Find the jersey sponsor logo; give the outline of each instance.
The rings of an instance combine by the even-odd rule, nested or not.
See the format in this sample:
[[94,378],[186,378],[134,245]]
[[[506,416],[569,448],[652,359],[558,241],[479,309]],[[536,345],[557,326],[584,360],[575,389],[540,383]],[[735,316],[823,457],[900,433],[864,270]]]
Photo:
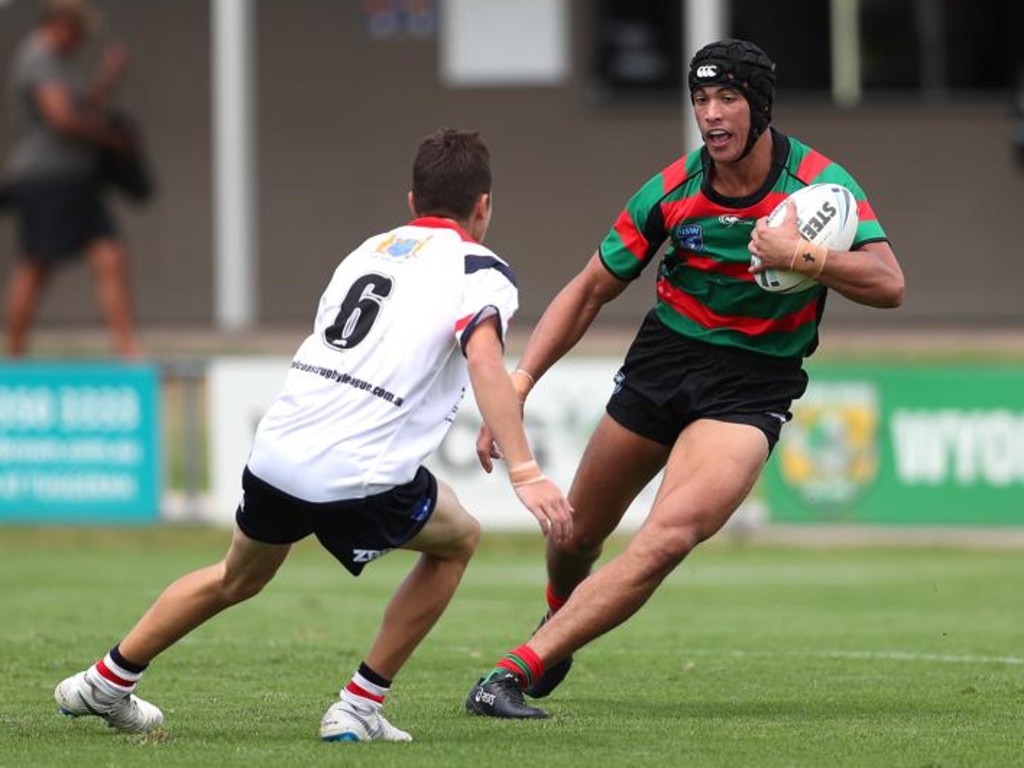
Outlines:
[[344,384],[358,390],[368,392],[373,396],[399,407],[403,405],[405,398],[397,395],[383,387],[339,371],[294,360],[291,365],[293,369],[317,375],[340,384]]
[[458,398],[446,416],[445,421],[453,425],[458,414],[465,396],[466,388],[463,386],[460,392]]
[[718,69],[716,65],[702,65],[697,68],[696,76],[699,78],[711,78],[716,76],[718,72]]
[[376,549],[360,549],[354,548],[352,551],[352,558],[354,563],[369,563],[381,557],[391,551],[390,549],[374,550]]
[[724,214],[719,216],[719,223],[728,228],[737,225],[753,226],[755,222],[753,219],[747,219],[734,215]]
[[422,240],[414,238],[400,238],[396,235],[392,233],[375,248],[375,253],[402,259],[409,259],[416,255],[421,248],[433,237],[429,236]]
[[699,252],[703,250],[704,245],[703,238],[703,231],[701,225],[678,225],[674,230],[675,237],[681,248],[695,252]]

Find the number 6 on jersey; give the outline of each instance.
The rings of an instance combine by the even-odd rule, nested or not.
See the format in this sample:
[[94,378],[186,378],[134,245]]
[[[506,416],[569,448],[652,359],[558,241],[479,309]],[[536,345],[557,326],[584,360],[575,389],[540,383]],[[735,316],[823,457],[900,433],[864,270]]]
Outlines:
[[393,278],[377,273],[368,273],[355,280],[342,302],[338,313],[334,321],[324,332],[324,337],[327,344],[339,350],[350,349],[359,344],[368,334],[377,318],[384,302],[392,294],[394,283]]

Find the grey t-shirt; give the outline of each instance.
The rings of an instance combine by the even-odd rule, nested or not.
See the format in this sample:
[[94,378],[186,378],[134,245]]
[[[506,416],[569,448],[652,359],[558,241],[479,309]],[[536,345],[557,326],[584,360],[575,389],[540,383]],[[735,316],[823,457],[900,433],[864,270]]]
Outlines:
[[4,175],[8,181],[21,181],[45,178],[79,178],[93,173],[95,168],[95,149],[87,142],[60,134],[46,120],[38,108],[35,93],[41,85],[56,81],[64,82],[76,104],[82,104],[84,93],[81,82],[69,62],[47,46],[33,33],[20,46],[14,58],[8,85],[8,94],[14,141],[4,169]]

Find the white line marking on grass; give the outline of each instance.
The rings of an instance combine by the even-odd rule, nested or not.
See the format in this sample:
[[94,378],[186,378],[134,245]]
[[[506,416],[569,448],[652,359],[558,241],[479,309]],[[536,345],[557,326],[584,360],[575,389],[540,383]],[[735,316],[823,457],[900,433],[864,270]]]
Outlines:
[[726,656],[738,658],[776,658],[782,656],[866,660],[872,661],[885,660],[919,662],[930,662],[960,664],[983,664],[1024,665],[1024,658],[1009,656],[984,656],[919,653],[896,651],[830,651],[781,653],[737,650],[731,651],[720,651],[700,649],[684,649],[683,653],[700,656]]

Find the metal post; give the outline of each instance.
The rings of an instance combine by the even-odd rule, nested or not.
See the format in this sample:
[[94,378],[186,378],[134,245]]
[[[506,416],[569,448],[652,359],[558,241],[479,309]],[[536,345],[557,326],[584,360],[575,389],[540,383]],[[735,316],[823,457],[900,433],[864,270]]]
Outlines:
[[255,151],[253,24],[253,7],[250,0],[211,0],[212,26],[214,145],[215,315],[217,326],[223,330],[239,330],[252,326],[256,316],[257,278],[257,242],[255,226]]
[[684,152],[690,152],[700,147],[702,143],[701,137],[691,107],[686,79],[689,63],[696,51],[708,43],[727,37],[729,10],[730,3],[726,0],[680,0],[683,4],[683,22],[684,60],[682,64],[684,68],[684,81],[683,103],[684,107],[683,126],[683,144]]
[[831,0],[830,12],[831,20],[830,38],[831,50],[832,78],[831,88],[833,100],[837,105],[847,107],[857,105],[862,95],[859,18],[859,0]]

